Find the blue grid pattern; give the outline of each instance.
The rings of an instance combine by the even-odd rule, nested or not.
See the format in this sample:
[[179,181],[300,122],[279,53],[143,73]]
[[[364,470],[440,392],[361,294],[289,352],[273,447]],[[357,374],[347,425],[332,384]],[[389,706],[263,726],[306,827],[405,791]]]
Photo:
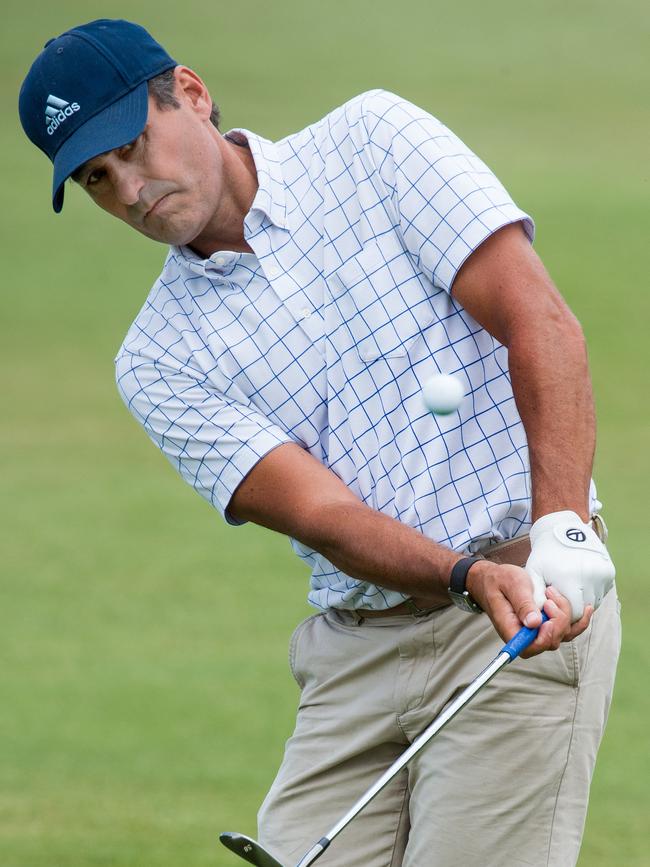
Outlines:
[[[226,508],[238,484],[259,459],[282,442],[297,442],[338,475],[367,504],[460,551],[517,535],[529,528],[529,469],[525,434],[514,403],[505,351],[449,295],[454,276],[468,255],[497,228],[520,219],[532,240],[533,221],[517,208],[490,170],[438,120],[389,92],[373,90],[350,101],[310,127],[275,144],[244,130],[258,173],[259,189],[245,223],[245,236],[254,253],[217,252],[204,261],[187,248],[171,248],[161,275],[128,333],[116,360],[118,386],[127,406],[183,477],[231,522]],[[398,604],[405,597],[347,577],[316,552],[293,540],[294,549],[312,567],[310,602],[317,607],[383,608]],[[425,411],[419,392],[424,381],[436,371],[459,375],[468,395],[457,415],[435,418]]]

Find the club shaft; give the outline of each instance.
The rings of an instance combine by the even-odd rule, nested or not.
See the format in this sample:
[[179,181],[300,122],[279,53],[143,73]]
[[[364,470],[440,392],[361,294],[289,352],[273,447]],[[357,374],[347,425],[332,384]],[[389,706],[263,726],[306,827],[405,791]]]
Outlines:
[[469,701],[512,659],[507,652],[501,652],[439,715],[414,741],[411,745],[359,799],[343,817],[331,828],[320,842],[310,849],[300,861],[296,867],[307,867],[319,857],[328,845],[349,823],[404,767]]
[[[480,689],[484,686],[507,664],[516,658],[533,643],[540,628],[530,628],[524,626],[506,643],[495,658],[442,712],[415,740],[411,746],[393,763],[381,777],[328,832],[309,849],[295,867],[308,867],[315,862],[329,846],[331,842],[349,823],[411,759],[419,751],[473,698]],[[221,843],[245,860],[260,867],[281,867],[280,863],[257,842],[241,834],[231,832],[220,835]],[[542,623],[548,619],[547,615],[542,611]]]

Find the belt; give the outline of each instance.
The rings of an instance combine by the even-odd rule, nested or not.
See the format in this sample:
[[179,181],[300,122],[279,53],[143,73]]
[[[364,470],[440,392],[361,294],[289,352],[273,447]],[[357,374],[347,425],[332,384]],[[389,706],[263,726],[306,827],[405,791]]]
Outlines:
[[[530,536],[527,534],[489,546],[481,551],[467,555],[502,565],[506,564],[524,567],[531,552]],[[430,602],[414,598],[410,598],[394,607],[380,610],[358,609],[357,612],[363,619],[407,614],[421,616],[439,608],[447,607],[451,602],[445,601],[431,606]],[[606,542],[607,536],[607,528],[604,521],[600,515],[592,515],[591,520],[592,527],[602,542]]]

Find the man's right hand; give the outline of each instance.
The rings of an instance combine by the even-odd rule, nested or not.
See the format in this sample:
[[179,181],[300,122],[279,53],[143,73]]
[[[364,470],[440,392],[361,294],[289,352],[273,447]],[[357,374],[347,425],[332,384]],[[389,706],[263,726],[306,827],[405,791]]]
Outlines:
[[541,611],[534,600],[532,579],[524,569],[513,565],[498,565],[486,560],[480,560],[469,569],[465,587],[489,616],[497,632],[504,641],[509,641],[523,625],[532,628],[540,627],[538,636],[521,657],[530,657],[547,650],[557,650],[563,641],[570,641],[587,628],[593,613],[593,606],[587,606],[581,619],[571,624],[571,606],[568,600],[552,587],[547,588],[544,609],[550,620],[541,625]]

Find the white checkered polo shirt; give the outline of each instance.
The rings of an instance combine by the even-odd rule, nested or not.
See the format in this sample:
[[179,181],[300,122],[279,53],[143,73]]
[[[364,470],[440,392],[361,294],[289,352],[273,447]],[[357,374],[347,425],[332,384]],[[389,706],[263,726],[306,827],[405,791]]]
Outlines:
[[[235,489],[258,460],[281,443],[296,442],[338,475],[365,503],[462,552],[527,531],[530,515],[529,466],[525,433],[513,399],[505,349],[451,298],[450,287],[464,260],[496,229],[520,219],[532,239],[533,223],[513,202],[491,171],[457,137],[431,115],[389,92],[374,90],[352,100],[302,131],[273,144],[244,129],[257,169],[259,188],[244,224],[245,237],[254,253],[218,252],[204,260],[187,248],[171,248],[161,273],[125,339],[116,360],[118,387],[129,409],[182,476],[232,523],[226,509]],[[386,608],[400,603],[405,596],[348,577],[318,553],[292,539],[294,550],[312,567],[310,602],[318,608]],[[437,371],[459,375],[468,394],[457,414],[433,418],[424,408],[419,391],[424,381]]]

